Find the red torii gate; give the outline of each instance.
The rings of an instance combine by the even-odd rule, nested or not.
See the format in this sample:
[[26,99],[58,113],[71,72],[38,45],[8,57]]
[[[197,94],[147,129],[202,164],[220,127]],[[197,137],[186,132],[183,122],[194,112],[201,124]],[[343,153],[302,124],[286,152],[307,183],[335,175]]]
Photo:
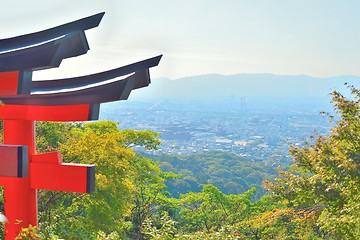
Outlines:
[[85,54],[89,49],[84,31],[97,26],[105,13],[100,13],[95,15],[39,32],[0,40],[0,100],[4,103],[0,107],[0,119],[4,121],[4,144],[0,144],[0,185],[4,186],[4,212],[9,221],[5,225],[5,239],[14,239],[20,230],[30,224],[37,225],[37,189],[91,193],[95,188],[95,166],[91,165],[63,163],[60,152],[53,152],[42,154],[36,154],[35,133],[34,121],[85,121],[98,119],[100,103],[122,100],[127,99],[131,90],[148,86],[150,82],[149,68],[158,65],[162,55],[105,72],[84,76],[65,79],[32,81],[32,71],[58,67],[63,59]]

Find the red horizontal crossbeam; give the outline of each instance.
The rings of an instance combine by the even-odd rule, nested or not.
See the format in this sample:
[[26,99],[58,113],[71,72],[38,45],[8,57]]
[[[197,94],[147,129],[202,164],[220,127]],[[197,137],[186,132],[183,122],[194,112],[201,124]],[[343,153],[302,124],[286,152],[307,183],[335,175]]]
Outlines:
[[58,191],[71,192],[84,192],[90,193],[95,190],[95,165],[79,164],[62,163],[61,154],[58,152],[53,152],[37,155],[33,155],[30,165],[31,184],[31,188],[36,189],[54,190]]
[[62,122],[73,121],[79,121],[98,120],[100,104],[81,104],[77,105],[55,106],[38,106],[12,105],[6,104],[0,106],[0,120],[19,120],[42,121],[58,121]]
[[0,144],[0,176],[4,177],[13,177],[22,178],[27,176],[28,174],[28,151],[27,146],[13,145],[8,145]]
[[[33,155],[30,164],[30,185],[32,189],[57,190],[55,191],[90,193],[95,191],[95,165],[89,164],[81,164],[63,163],[60,152],[52,152],[43,154]],[[0,179],[2,183],[6,182],[4,177],[27,177],[28,163],[27,150],[26,146],[8,145],[0,145],[0,154],[1,152],[0,161]],[[17,162],[20,157],[23,170],[19,166]]]

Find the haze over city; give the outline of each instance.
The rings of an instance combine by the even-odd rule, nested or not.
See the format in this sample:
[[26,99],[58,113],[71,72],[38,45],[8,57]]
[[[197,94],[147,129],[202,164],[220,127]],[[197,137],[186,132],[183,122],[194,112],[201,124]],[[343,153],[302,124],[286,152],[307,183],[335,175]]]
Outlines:
[[227,75],[241,73],[269,73],[287,75],[308,75],[316,77],[327,77],[343,75],[360,75],[360,53],[358,45],[360,38],[360,17],[358,13],[360,1],[316,0],[291,1],[285,0],[273,1],[257,0],[253,1],[235,0],[217,1],[213,0],[183,1],[167,1],[163,0],[145,1],[49,1],[40,0],[36,1],[7,1],[2,4],[1,29],[0,38],[6,38],[52,27],[100,12],[106,12],[99,28],[87,31],[88,39],[91,48],[88,54],[75,59],[65,60],[59,69],[36,72],[34,78],[39,79],[81,75],[120,66],[159,54],[165,54],[159,66],[151,72],[153,78],[162,77],[173,79],[189,76],[215,73]]

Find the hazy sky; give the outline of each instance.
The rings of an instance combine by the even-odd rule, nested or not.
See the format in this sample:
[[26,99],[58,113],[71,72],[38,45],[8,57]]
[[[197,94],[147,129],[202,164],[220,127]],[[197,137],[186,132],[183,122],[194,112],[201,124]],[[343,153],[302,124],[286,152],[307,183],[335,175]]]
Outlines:
[[301,74],[323,77],[341,75],[360,75],[360,0],[354,0],[266,0],[183,0],[179,1],[161,0],[107,0],[101,1],[86,0],[82,1],[74,0],[53,1],[47,0],[19,1],[14,0],[1,3],[0,39],[49,28],[103,11],[105,15],[99,27],[86,32],[91,50],[85,55],[64,61],[59,69],[36,72],[34,78],[51,78],[80,75],[113,68],[160,54],[165,54],[159,66],[151,70],[152,77],[167,77],[173,79],[186,76],[214,73],[226,74],[245,73],[268,73],[296,75]]

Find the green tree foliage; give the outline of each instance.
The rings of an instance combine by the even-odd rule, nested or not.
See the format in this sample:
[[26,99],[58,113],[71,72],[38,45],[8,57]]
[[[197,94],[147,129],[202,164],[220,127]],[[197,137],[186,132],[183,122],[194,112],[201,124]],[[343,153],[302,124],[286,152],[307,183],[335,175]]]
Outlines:
[[[120,143],[121,137],[115,125],[108,122],[97,122],[104,129],[103,133],[97,132],[92,127],[95,123],[84,124],[83,128],[77,128],[73,129],[73,133],[69,136],[66,143],[60,145],[60,149],[66,161],[78,163],[95,164],[97,169],[96,178],[97,188],[95,193],[88,195],[82,195],[78,201],[73,201],[77,198],[71,200],[71,212],[75,214],[72,227],[76,226],[75,221],[78,225],[77,230],[82,228],[95,230],[100,229],[106,232],[113,230],[119,231],[123,225],[123,217],[130,214],[132,196],[136,190],[135,186],[131,178],[134,174],[135,169],[131,165],[131,161],[136,155],[131,149],[127,149]],[[77,214],[80,212],[84,214]]]
[[143,226],[146,220],[155,216],[153,215],[158,215],[164,211],[169,212],[174,212],[178,206],[178,202],[175,198],[170,198],[168,192],[166,191],[167,187],[165,183],[167,179],[180,177],[172,172],[163,172],[152,160],[139,155],[133,162],[133,166],[136,170],[136,178],[133,179],[137,190],[133,198],[134,200],[129,219],[130,219],[133,225],[133,229],[131,231],[132,237],[137,238],[143,235]]
[[220,226],[231,225],[242,220],[249,210],[251,203],[251,198],[255,192],[255,187],[242,194],[233,195],[235,194],[227,195],[223,193],[216,187],[213,185],[209,184],[204,186],[200,193],[191,192],[181,196],[182,205],[180,209],[179,220],[182,230],[190,232],[203,231],[209,232],[222,228]]
[[[126,229],[139,227],[150,213],[150,209],[156,204],[160,204],[165,199],[166,179],[177,175],[162,172],[157,164],[144,157],[139,156],[129,147],[136,146],[141,146],[149,149],[156,148],[159,143],[158,134],[148,131],[118,130],[116,123],[108,121],[72,125],[49,123],[38,124],[39,139],[44,143],[51,142],[53,148],[58,148],[63,156],[63,160],[67,162],[90,164],[96,164],[96,191],[92,194],[76,194],[48,191],[41,191],[39,200],[40,220],[42,224],[42,228],[66,238],[89,238],[95,235],[100,230],[105,234],[109,234],[114,231],[121,235]],[[143,216],[139,219],[135,219],[135,209],[139,209]]]
[[263,180],[274,180],[277,174],[273,166],[267,163],[253,162],[246,158],[237,156],[237,155],[225,152],[208,152],[189,155],[169,155],[165,154],[157,155],[146,155],[150,158],[160,162],[161,168],[165,171],[171,171],[182,175],[182,178],[168,181],[169,191],[174,197],[179,197],[179,195],[190,191],[195,192],[201,191],[203,185],[210,183],[217,187],[223,192],[227,194],[240,194],[256,186],[257,191],[254,198],[258,198],[266,192],[262,185]]
[[282,206],[280,205],[271,210],[262,212],[238,223],[233,226],[241,239],[321,239],[314,230],[316,227],[316,220],[319,215],[318,209],[311,208],[302,210],[296,210],[292,208],[278,208]]
[[318,219],[318,223],[327,236],[332,239],[360,239],[360,105],[360,91],[351,86],[352,98],[346,98],[341,94],[337,92],[333,92],[332,99],[336,111],[340,117],[333,128],[329,136],[318,136],[314,144],[309,145],[299,148],[291,147],[290,152],[294,159],[294,163],[291,169],[287,171],[279,171],[281,177],[274,183],[268,182],[267,187],[272,191],[288,200],[290,205],[298,209],[316,206],[324,208]]
[[52,151],[56,151],[59,147],[58,145],[67,141],[67,139],[68,135],[72,128],[76,127],[76,124],[59,122],[61,123],[51,122],[36,122],[36,139],[37,153],[43,153]]
[[255,190],[254,188],[244,193],[235,195],[231,194],[227,195],[223,193],[213,185],[205,185],[203,189],[200,193],[195,193],[191,192],[181,196],[182,204],[179,209],[179,215],[176,219],[172,218],[165,214],[162,217],[160,223],[153,224],[151,219],[147,219],[144,226],[145,234],[151,239],[246,239],[250,240],[257,239],[321,239],[314,230],[319,213],[319,209],[311,208],[301,210],[297,210],[287,207],[282,198],[272,194],[265,195],[258,200],[254,202],[250,200]]
[[154,226],[153,222],[149,218],[145,220],[144,225],[143,223],[144,236],[149,239],[165,240],[169,240],[174,239],[179,236],[177,233],[178,231],[175,226],[176,222],[165,212],[164,213],[159,220],[161,220],[160,225],[159,227]]

